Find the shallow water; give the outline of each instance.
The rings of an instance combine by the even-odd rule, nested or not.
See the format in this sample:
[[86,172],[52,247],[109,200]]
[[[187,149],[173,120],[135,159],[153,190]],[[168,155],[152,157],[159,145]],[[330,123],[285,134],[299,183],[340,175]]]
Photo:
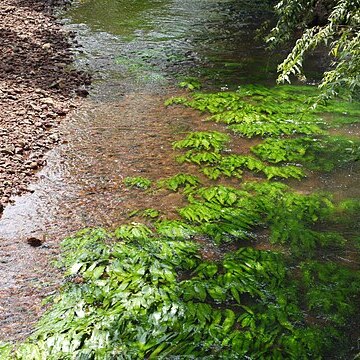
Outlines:
[[[42,297],[53,288],[55,278],[48,261],[58,252],[58,241],[84,227],[95,226],[113,227],[125,220],[129,221],[128,216],[130,209],[155,207],[172,216],[182,201],[180,195],[161,192],[150,195],[124,188],[122,181],[123,177],[140,175],[155,179],[168,176],[184,170],[184,166],[176,164],[170,143],[181,136],[184,131],[200,129],[220,129],[221,125],[203,122],[196,111],[179,107],[165,108],[162,103],[169,97],[182,92],[173,85],[185,76],[199,76],[209,88],[218,90],[222,87],[235,88],[243,83],[256,82],[274,84],[276,57],[268,54],[260,43],[252,38],[268,9],[256,5],[262,3],[233,0],[160,0],[156,1],[84,0],[75,3],[72,9],[62,15],[67,28],[76,31],[78,45],[73,48],[77,52],[76,65],[93,73],[94,81],[91,91],[82,108],[61,124],[64,143],[48,154],[47,165],[38,175],[38,181],[30,187],[32,192],[16,199],[14,204],[6,208],[0,223],[0,236],[5,245],[2,250],[4,260],[0,264],[0,308],[2,312],[0,320],[0,339],[24,337],[24,332],[14,329],[10,323],[28,323],[35,320],[40,310],[23,310],[19,303],[36,303],[31,294]],[[313,176],[298,187],[304,192],[320,188],[334,193],[335,198],[359,197],[359,169],[345,169],[330,176]],[[249,146],[249,140],[240,140],[237,145],[239,149]],[[33,238],[38,239],[42,245],[35,247],[28,243]],[[50,286],[40,293],[38,289],[49,280]],[[46,272],[52,280],[41,279],[39,275]]]
[[84,54],[79,60],[82,66],[86,64],[89,69],[97,72],[96,77],[126,78],[127,84],[122,83],[123,86],[130,86],[129,82],[154,87],[154,83],[172,81],[174,77],[186,75],[194,76],[203,73],[206,78],[211,78],[221,86],[239,84],[243,78],[249,83],[256,78],[265,81],[273,81],[275,75],[268,72],[275,60],[268,56],[264,56],[264,46],[261,41],[254,41],[255,30],[268,13],[268,8],[259,1],[252,2],[228,0],[143,1],[139,2],[113,0],[103,1],[94,0],[78,2],[67,14],[72,25],[69,26],[79,32],[79,40],[83,48]]

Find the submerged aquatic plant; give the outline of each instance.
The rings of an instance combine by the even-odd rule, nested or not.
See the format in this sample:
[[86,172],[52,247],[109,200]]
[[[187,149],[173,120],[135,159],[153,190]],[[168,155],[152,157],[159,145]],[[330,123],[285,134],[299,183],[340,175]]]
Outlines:
[[[166,359],[170,358],[227,359],[251,358],[256,359],[325,359],[329,353],[342,359],[349,357],[352,339],[347,335],[356,321],[359,294],[359,272],[327,259],[334,258],[332,251],[341,252],[346,239],[333,230],[345,214],[358,215],[360,207],[356,201],[344,201],[337,206],[328,194],[301,194],[282,183],[270,181],[247,182],[241,186],[228,186],[208,180],[212,185],[204,186],[196,175],[180,173],[157,182],[162,191],[178,191],[186,198],[188,204],[178,209],[179,219],[167,219],[155,209],[136,210],[136,214],[147,217],[146,224],[134,222],[122,225],[112,232],[101,229],[84,230],[63,242],[63,256],[60,264],[65,272],[65,282],[60,292],[53,300],[53,305],[40,321],[34,334],[13,349],[12,344],[0,344],[0,358],[20,360],[57,359]],[[175,149],[184,150],[178,161],[196,163],[209,178],[216,181],[221,175],[240,178],[245,170],[262,174],[269,178],[300,178],[305,174],[298,163],[326,168],[328,151],[344,150],[344,159],[356,159],[357,143],[322,135],[317,115],[307,112],[293,120],[291,129],[267,130],[290,118],[302,107],[313,90],[273,89],[247,86],[236,91],[213,94],[194,94],[191,99],[174,100],[213,114],[212,119],[236,126],[244,126],[244,135],[249,134],[258,126],[264,137],[291,133],[292,137],[270,138],[250,149],[257,157],[225,152],[231,136],[220,132],[205,132],[191,133],[173,144]],[[148,189],[153,182],[145,178],[135,177],[123,180],[127,186]],[[322,261],[314,259],[318,252],[322,252]],[[221,251],[212,251],[215,245],[222,245]],[[294,138],[297,132],[311,135]],[[265,243],[258,242],[261,237],[266,239]]]
[[177,141],[173,143],[173,148],[176,149],[185,149],[183,148],[202,150],[211,150],[215,152],[219,152],[224,149],[225,144],[226,144],[230,141],[230,137],[227,134],[213,131],[214,132],[192,132],[187,135],[185,139]]
[[[263,173],[267,179],[278,178],[293,178],[300,179],[305,176],[305,174],[301,167],[292,165],[270,166],[258,159],[254,157],[246,155],[239,155],[235,154],[229,155],[222,155],[220,152],[220,146],[212,149],[209,147],[209,151],[203,151],[203,145],[191,144],[191,146],[181,146],[193,148],[177,158],[180,163],[187,162],[194,163],[202,167],[202,172],[211,179],[215,180],[222,176],[241,178],[244,170],[248,170],[258,173]],[[191,133],[185,138],[195,137],[196,133]],[[178,146],[189,143],[180,141],[175,144],[181,144]]]
[[[348,271],[340,271],[331,280],[337,282],[338,302],[329,308],[327,304],[334,294],[330,292],[321,292],[320,303],[313,303],[316,289],[312,286],[317,277],[322,281],[324,271],[334,273],[335,267],[319,268],[312,263],[301,265],[306,287],[310,287],[306,294],[306,307],[313,312],[320,308],[322,313],[329,314],[328,327],[322,329],[315,324],[307,324],[298,292],[303,291],[301,283],[287,266],[282,255],[274,252],[256,250],[250,247],[242,247],[225,255],[223,259],[215,262],[201,260],[198,244],[184,239],[193,230],[176,221],[174,227],[181,230],[175,235],[163,229],[171,227],[171,223],[159,224],[159,233],[149,232],[129,236],[127,226],[116,232],[118,240],[114,242],[112,234],[100,229],[86,230],[64,242],[63,264],[66,268],[66,283],[51,308],[42,318],[35,333],[12,353],[10,358],[27,360],[76,358],[91,359],[153,359],[180,356],[224,359],[244,357],[281,358],[316,358],[325,352],[333,350],[329,336],[338,336],[336,325],[339,319],[333,315],[340,305],[342,326],[354,309],[341,307],[344,297],[357,294],[355,275]],[[234,204],[236,190],[226,191],[219,187],[214,193],[219,194],[225,191],[229,204]],[[220,199],[208,190],[199,192],[205,197]],[[10,345],[3,345],[0,349],[3,354],[10,354]]]
[[230,125],[230,129],[236,133],[250,138],[256,136],[272,136],[300,134],[320,134],[324,132],[320,126],[324,126],[324,122],[315,113],[310,111],[309,106],[305,103],[306,96],[300,92],[292,94],[285,91],[278,87],[272,89],[256,86],[246,86],[238,88],[240,90],[233,92],[223,92],[212,94],[198,93],[194,93],[190,99],[184,98],[172,98],[165,105],[180,104],[194,108],[198,110],[212,114],[208,119]]
[[144,177],[139,176],[137,177],[128,177],[124,179],[125,186],[132,187],[138,188],[144,190],[148,189],[151,186],[152,182],[152,181]]
[[175,191],[176,191],[180,188],[184,188],[184,192],[190,191],[192,188],[197,186],[200,182],[199,178],[197,176],[189,174],[182,173],[178,173],[180,174],[177,174],[172,177],[165,179],[159,181],[159,185],[165,187],[170,190]]
[[262,143],[251,148],[251,151],[263,160],[274,163],[288,162],[295,163],[301,163],[309,169],[316,170],[330,171],[339,166],[349,163],[353,163],[360,160],[360,142],[342,137],[336,136],[325,136],[321,137],[303,137],[291,139],[267,139]]

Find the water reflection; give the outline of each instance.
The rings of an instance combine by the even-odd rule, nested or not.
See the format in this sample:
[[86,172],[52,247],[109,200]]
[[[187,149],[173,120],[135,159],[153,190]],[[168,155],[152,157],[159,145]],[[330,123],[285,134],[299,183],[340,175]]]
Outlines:
[[80,33],[79,41],[83,47],[87,64],[91,70],[98,72],[106,72],[103,59],[99,59],[99,53],[106,54],[107,64],[107,71],[112,71],[111,78],[117,72],[120,77],[134,80],[134,75],[142,78],[142,84],[154,83],[154,77],[161,81],[160,74],[165,78],[168,74],[179,76],[192,75],[205,77],[208,83],[213,81],[219,86],[236,86],[240,83],[256,80],[269,83],[275,80],[276,56],[266,54],[263,42],[255,40],[255,30],[268,14],[268,7],[261,1],[250,2],[229,0],[167,1],[108,1],[90,0],[76,3],[72,10],[64,15],[74,24],[84,24],[80,27],[75,25],[71,27]]

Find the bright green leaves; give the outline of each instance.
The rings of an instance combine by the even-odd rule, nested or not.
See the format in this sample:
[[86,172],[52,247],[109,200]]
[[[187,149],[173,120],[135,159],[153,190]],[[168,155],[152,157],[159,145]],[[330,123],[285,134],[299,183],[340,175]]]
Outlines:
[[158,234],[165,238],[178,239],[189,239],[197,233],[197,229],[187,224],[180,221],[172,220],[164,220],[155,224]]
[[[161,241],[153,237],[150,241],[148,233],[146,238],[138,238],[122,243],[106,245],[99,238],[96,244],[101,250],[105,245],[108,256],[103,258],[100,251],[97,260],[88,266],[79,268],[74,272],[76,283],[70,277],[68,285],[59,297],[55,306],[42,320],[38,331],[33,337],[34,344],[26,343],[22,355],[17,358],[28,359],[27,355],[35,351],[40,355],[33,359],[74,356],[79,357],[87,355],[92,358],[99,359],[107,358],[117,349],[121,350],[119,354],[133,354],[135,358],[145,358],[145,353],[150,354],[161,342],[175,334],[173,326],[183,319],[184,307],[179,298],[176,281],[177,271],[188,271],[195,268],[198,263],[197,247],[193,243],[181,242]],[[84,250],[79,249],[66,255],[78,260],[71,268],[84,257],[90,257]],[[83,243],[88,241],[83,239]]]
[[0,342],[0,360],[6,360],[11,358],[11,353],[13,348],[13,344],[9,343]]
[[269,166],[265,163],[255,157],[244,155],[224,155],[214,152],[197,152],[190,150],[178,158],[178,162],[190,162],[202,166],[202,172],[208,177],[213,180],[217,180],[221,176],[241,178],[244,170],[253,171],[257,173],[263,173],[268,180],[275,177],[280,178],[293,178],[300,179],[306,175],[300,167],[289,165],[274,167],[276,166]]
[[308,168],[315,170],[331,171],[336,167],[348,163],[352,163],[360,159],[360,145],[359,141],[352,140],[341,137],[327,136],[317,138],[313,137],[306,137],[291,139],[267,139],[262,143],[253,147],[251,151],[263,160],[274,163],[289,162],[301,163]]
[[219,93],[211,94],[197,93],[193,93],[190,100],[183,98],[172,98],[165,103],[165,105],[180,104],[186,105],[203,112],[208,112],[212,114],[216,114],[220,112],[229,111],[236,111],[251,107],[250,105],[243,101],[241,96],[235,92],[221,92]]
[[316,124],[304,122],[297,122],[290,120],[283,120],[277,119],[276,121],[272,120],[271,121],[259,122],[237,124],[229,126],[229,127],[234,133],[246,136],[246,137],[251,138],[255,136],[262,136],[260,137],[269,136],[291,135],[298,134],[321,134],[322,131]]
[[174,176],[160,181],[160,186],[163,186],[170,190],[174,191],[178,191],[180,188],[184,188],[185,192],[189,191],[200,183],[199,177],[189,174],[180,173],[175,175]]
[[316,249],[323,246],[342,247],[344,240],[339,234],[323,231],[322,232],[313,230],[312,227],[320,220],[324,221],[330,218],[335,209],[333,204],[327,196],[315,194],[307,195],[302,195],[292,191],[284,185],[273,183],[249,183],[244,186],[246,190],[253,192],[255,198],[251,199],[258,205],[258,211],[264,215],[264,225],[269,227],[270,233],[269,239],[271,243],[289,244],[293,255],[301,257],[309,257],[313,256]]
[[197,90],[201,89],[201,83],[195,78],[186,78],[186,79],[180,82],[179,85],[180,88],[184,88],[190,91]]
[[[341,332],[346,333],[356,315],[356,300],[359,294],[359,274],[334,263],[321,264],[312,260],[320,252],[324,259],[341,254],[345,238],[332,231],[345,215],[355,218],[360,209],[356,201],[344,202],[336,207],[328,196],[318,194],[302,195],[280,182],[253,182],[231,187],[205,179],[202,186],[199,177],[186,173],[179,173],[171,177],[160,180],[156,192],[176,191],[183,195],[186,205],[178,209],[179,219],[173,220],[151,208],[133,212],[146,218],[146,225],[134,222],[120,226],[111,233],[101,229],[85,230],[63,243],[64,255],[61,265],[67,269],[65,283],[53,306],[40,322],[36,333],[20,347],[13,359],[155,359],[180,358],[239,359],[243,358],[266,359],[317,359],[329,353],[336,353],[345,340]],[[250,149],[257,157],[229,152],[230,136],[222,132],[194,132],[174,143],[174,148],[184,151],[178,160],[199,165],[203,173],[215,181],[221,176],[240,178],[246,170],[267,178],[301,178],[304,174],[298,163],[306,164],[311,161],[318,166],[323,155],[343,151],[345,159],[352,155],[357,156],[358,144],[349,139],[336,140],[332,137],[318,136],[269,138]],[[212,94],[194,94],[191,99],[173,99],[172,102],[183,103],[213,114],[212,120],[243,128],[242,134],[268,136],[301,133],[320,133],[317,116],[301,110],[311,92],[307,87],[302,94],[293,89],[252,87],[246,86],[235,92]],[[152,182],[141,177],[124,179],[127,186],[148,189]],[[1,344],[0,353],[9,354],[12,348]],[[277,252],[259,249],[277,248]]]
[[138,176],[140,177],[128,177],[124,179],[125,186],[132,187],[138,188],[144,190],[148,189],[151,185],[153,183],[149,179],[142,177]]
[[197,132],[189,133],[185,139],[177,141],[173,143],[173,149],[181,149],[188,148],[198,150],[211,150],[215,152],[219,152],[224,149],[224,147],[230,140],[229,136],[223,133],[217,132]]
[[[290,82],[290,76],[296,76],[302,80],[306,79],[304,75],[303,63],[307,54],[314,52],[314,48],[325,45],[328,53],[332,55],[332,61],[330,70],[324,73],[320,86],[321,92],[317,101],[333,98],[339,94],[357,95],[359,88],[358,72],[359,64],[359,5],[358,1],[347,1],[329,2],[326,7],[326,12],[322,12],[313,1],[300,1],[289,0],[278,2],[275,8],[278,20],[266,39],[273,46],[286,42],[292,38],[296,32],[298,39],[287,57],[278,67],[279,76],[278,82]],[[315,20],[319,16],[323,17],[322,21]]]
[[251,148],[251,151],[262,159],[273,163],[286,162],[295,162],[313,161],[314,157],[309,158],[308,152],[313,142],[317,142],[317,139],[305,138],[298,138],[296,139],[267,139],[262,143]]
[[230,206],[234,205],[242,194],[242,192],[237,189],[223,186],[219,185],[220,186],[216,186],[208,188],[202,188],[196,193],[208,202],[216,203],[222,206]]
[[114,231],[114,235],[115,235],[117,239],[123,240],[127,240],[144,239],[149,238],[149,236],[152,233],[150,229],[144,225],[139,223],[132,223],[134,224],[127,225],[123,225],[118,228]]
[[184,98],[173,99],[167,104],[180,104],[213,114],[209,119],[217,122],[221,122],[230,125],[229,128],[235,133],[250,138],[257,136],[262,136],[260,137],[301,134],[322,134],[323,131],[319,125],[324,124],[315,114],[311,112],[306,104],[307,96],[298,91],[291,93],[292,88],[285,88],[289,91],[284,91],[282,87],[275,87],[271,89],[259,86],[245,86],[240,88],[235,92],[223,92],[212,94],[207,94],[197,93],[193,94],[189,100]]
[[247,239],[257,236],[250,230],[260,225],[270,230],[269,239],[271,243],[289,246],[292,254],[298,257],[312,257],[316,248],[327,247],[343,247],[344,239],[337,233],[322,231],[315,231],[312,227],[319,222],[331,218],[335,210],[334,206],[327,196],[315,194],[309,195],[302,195],[295,192],[283,184],[261,182],[263,183],[247,183],[240,189],[221,186],[195,188],[187,194],[190,204],[178,210],[181,217],[193,226],[198,233],[208,236],[218,243],[232,241],[236,239]]
[[239,111],[226,111],[212,116],[208,119],[218,122],[224,123],[229,125],[234,124],[252,124],[261,122],[262,120],[266,120],[266,116],[262,114],[257,113],[254,108],[250,105]]
[[[199,357],[210,356],[224,359],[229,355],[250,354],[255,350],[271,355],[272,349],[267,339],[258,341],[255,348],[246,341],[238,329],[247,328],[251,339],[257,336],[258,318],[266,319],[272,305],[268,307],[265,300],[276,298],[279,289],[287,287],[284,266],[275,254],[247,248],[240,249],[217,264],[201,261],[195,243],[180,241],[160,240],[156,234],[116,243],[110,242],[111,234],[105,234],[91,243],[102,250],[95,261],[88,266],[78,268],[68,282],[53,307],[43,318],[35,334],[21,346],[14,359],[68,358],[66,357],[101,359],[114,358],[130,358],[139,359],[189,355]],[[68,256],[75,261],[70,267],[93,254],[88,254],[86,249],[78,248],[65,254],[65,264]],[[255,320],[256,328],[245,321],[244,314],[254,314],[259,305],[255,301],[245,307],[241,304],[249,301],[249,296],[262,302],[262,307]],[[77,235],[76,239],[85,244],[90,242],[91,231]],[[290,325],[284,322],[286,328],[279,325],[276,330],[277,336],[288,329]],[[271,344],[275,347],[280,337],[273,336]],[[8,351],[5,346],[2,352]]]
[[278,166],[270,166],[264,167],[263,171],[267,178],[269,180],[273,178],[283,178],[287,179],[290,178],[294,178],[299,180],[305,176],[305,175],[304,171],[300,168],[301,167],[288,165],[289,166],[276,167]]

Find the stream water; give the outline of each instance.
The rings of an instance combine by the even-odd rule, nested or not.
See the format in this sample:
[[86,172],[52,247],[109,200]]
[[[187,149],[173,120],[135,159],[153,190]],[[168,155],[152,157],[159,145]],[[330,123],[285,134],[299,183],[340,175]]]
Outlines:
[[[179,94],[180,90],[175,86],[179,79],[189,76],[200,77],[209,89],[234,88],[242,84],[254,82],[268,84],[274,84],[277,55],[266,53],[260,41],[254,40],[255,31],[268,12],[261,1],[217,0],[154,0],[142,1],[120,0],[85,0],[76,2],[68,12],[61,14],[65,27],[76,32],[76,66],[93,74],[93,82],[90,94],[80,109],[62,124],[63,144],[48,154],[46,167],[38,173],[38,180],[31,188],[32,192],[16,199],[14,204],[6,208],[0,223],[0,236],[6,244],[0,268],[2,280],[0,287],[0,339],[15,339],[25,336],[24,324],[35,320],[40,312],[38,298],[53,291],[55,274],[48,262],[58,253],[58,244],[61,239],[84,227],[95,226],[113,227],[125,220],[130,209],[155,206],[173,214],[181,199],[176,195],[150,197],[127,189],[121,184],[124,177],[141,175],[154,179],[177,173],[182,169],[174,160],[171,142],[180,137],[184,131],[208,128],[217,129],[219,125],[199,122],[199,114],[191,109],[165,108],[162,103],[169,97]],[[311,179],[304,186],[311,189],[319,186],[334,192],[339,196],[358,196],[359,170],[353,169],[346,176],[342,173],[331,178]],[[39,239],[41,246],[31,246],[31,239]]]

